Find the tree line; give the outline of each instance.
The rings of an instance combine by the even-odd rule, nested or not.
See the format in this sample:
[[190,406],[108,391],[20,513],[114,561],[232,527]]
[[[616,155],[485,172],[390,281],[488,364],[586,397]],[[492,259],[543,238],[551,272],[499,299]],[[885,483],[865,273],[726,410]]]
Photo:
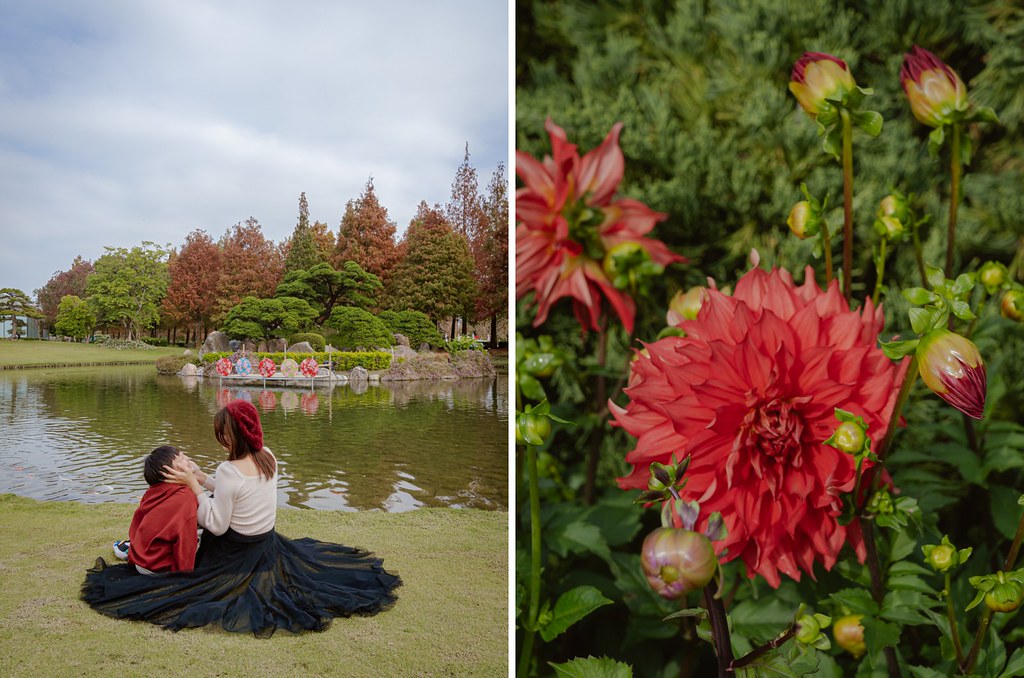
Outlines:
[[311,221],[305,192],[299,196],[297,222],[291,236],[278,244],[266,238],[255,217],[234,225],[216,240],[201,228],[190,232],[178,248],[147,241],[129,248],[108,247],[94,263],[77,256],[69,269],[56,272],[35,295],[41,320],[52,333],[81,339],[100,327],[134,339],[146,330],[165,330],[169,341],[176,342],[180,332],[186,345],[200,341],[213,328],[224,328],[230,335],[257,339],[332,325],[331,316],[348,317],[350,308],[373,313],[416,310],[436,324],[451,319],[450,336],[455,337],[459,319],[464,334],[469,323],[490,319],[492,346],[497,340],[497,317],[507,314],[508,264],[508,190],[504,164],[499,164],[486,188],[481,189],[467,148],[453,181],[448,203],[430,206],[423,200],[402,237],[396,240],[397,227],[377,197],[371,176],[359,197],[348,201],[336,233],[323,221]]

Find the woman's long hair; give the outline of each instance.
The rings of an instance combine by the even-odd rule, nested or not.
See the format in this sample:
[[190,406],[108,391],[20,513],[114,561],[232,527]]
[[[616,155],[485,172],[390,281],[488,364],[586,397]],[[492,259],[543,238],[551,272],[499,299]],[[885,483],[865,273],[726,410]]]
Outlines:
[[241,433],[238,423],[231,415],[227,408],[223,408],[215,414],[214,422],[215,436],[219,443],[227,449],[229,453],[228,459],[234,461],[251,455],[260,475],[269,480],[273,479],[276,469],[276,461],[270,452],[264,448],[254,450]]

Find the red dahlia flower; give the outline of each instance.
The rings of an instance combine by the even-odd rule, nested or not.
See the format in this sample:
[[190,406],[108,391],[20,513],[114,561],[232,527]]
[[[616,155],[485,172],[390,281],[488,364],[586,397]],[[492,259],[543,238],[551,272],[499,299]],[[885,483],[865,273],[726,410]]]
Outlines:
[[602,295],[607,298],[628,332],[632,333],[635,308],[632,298],[616,287],[608,272],[619,269],[615,259],[618,253],[635,261],[639,246],[641,257],[660,267],[683,260],[659,241],[643,237],[668,215],[653,211],[638,201],[625,199],[613,200],[614,194],[623,177],[624,159],[618,141],[622,123],[615,124],[601,146],[580,158],[575,145],[568,143],[565,132],[548,118],[545,127],[551,139],[553,156],[540,161],[521,151],[516,152],[516,171],[525,185],[516,192],[516,287],[517,299],[534,290],[537,309],[534,327],[545,321],[552,305],[560,298],[572,297],[577,317],[584,328],[598,329]]
[[813,281],[813,271],[808,267],[804,284],[797,288],[787,270],[765,271],[755,268],[741,278],[732,297],[710,289],[696,318],[678,323],[687,336],[670,336],[645,346],[635,357],[626,391],[631,401],[624,407],[609,404],[617,424],[638,438],[636,448],[625,456],[634,471],[618,481],[622,488],[646,488],[650,464],[692,455],[682,499],[699,501],[702,516],[721,511],[729,533],[714,544],[723,562],[742,557],[750,576],[761,573],[773,588],[780,584],[780,572],[798,580],[802,570],[812,576],[815,560],[831,570],[843,545],[849,541],[862,561],[865,551],[857,522],[840,526],[841,494],[854,488],[856,465],[854,457],[825,444],[836,428],[835,407],[861,415],[873,431],[885,431],[906,369],[888,360],[875,343],[885,317],[868,299],[861,313],[850,311],[835,281],[823,293]]

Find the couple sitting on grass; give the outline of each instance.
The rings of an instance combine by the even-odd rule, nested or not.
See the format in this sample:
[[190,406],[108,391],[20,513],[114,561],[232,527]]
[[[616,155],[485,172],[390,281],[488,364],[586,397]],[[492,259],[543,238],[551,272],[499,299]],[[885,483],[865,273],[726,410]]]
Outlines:
[[[115,553],[127,551],[126,564],[108,565],[101,557],[89,571],[82,589],[82,598],[99,612],[114,617],[148,621],[173,630],[218,622],[225,630],[269,636],[279,627],[293,632],[324,629],[335,616],[372,615],[393,605],[400,578],[383,570],[381,561],[364,550],[307,538],[291,540],[274,531],[277,501],[277,460],[265,446],[258,412],[249,402],[238,400],[229,404],[214,416],[215,438],[228,451],[228,460],[219,465],[213,477],[205,474],[181,452],[170,446],[159,447],[147,457],[144,474],[149,485],[129,528],[129,542],[115,543]],[[197,548],[197,526],[205,530]]]

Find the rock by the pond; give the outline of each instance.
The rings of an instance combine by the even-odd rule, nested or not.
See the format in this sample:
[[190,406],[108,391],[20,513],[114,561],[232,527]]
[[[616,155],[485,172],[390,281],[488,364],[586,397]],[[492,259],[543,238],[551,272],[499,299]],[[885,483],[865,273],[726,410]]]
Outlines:
[[405,335],[398,333],[393,334],[397,346],[403,346],[408,347],[410,346],[409,339]]
[[291,345],[287,350],[288,353],[312,353],[315,351],[312,347],[309,342],[304,341]]
[[394,361],[415,359],[419,354],[407,345],[403,345],[394,346]]
[[242,346],[242,342],[236,339],[228,341],[228,344],[230,351],[235,352],[239,351]]
[[422,342],[419,346],[417,350],[422,353],[423,352],[429,352],[430,350],[430,346],[427,342]]
[[178,375],[183,376],[190,376],[195,377],[198,373],[198,369],[196,365],[191,363],[186,363],[178,373]]
[[201,357],[209,353],[218,352],[229,352],[230,349],[227,335],[219,331],[213,331],[207,337],[199,352],[199,356]]
[[258,345],[256,350],[260,353],[264,353],[269,352],[267,343],[265,340],[261,340]]
[[356,366],[350,371],[349,376],[350,381],[367,381],[369,375],[368,371],[364,368],[360,366]]
[[193,355],[191,350],[187,349],[186,349],[183,354],[185,356],[189,356]]

